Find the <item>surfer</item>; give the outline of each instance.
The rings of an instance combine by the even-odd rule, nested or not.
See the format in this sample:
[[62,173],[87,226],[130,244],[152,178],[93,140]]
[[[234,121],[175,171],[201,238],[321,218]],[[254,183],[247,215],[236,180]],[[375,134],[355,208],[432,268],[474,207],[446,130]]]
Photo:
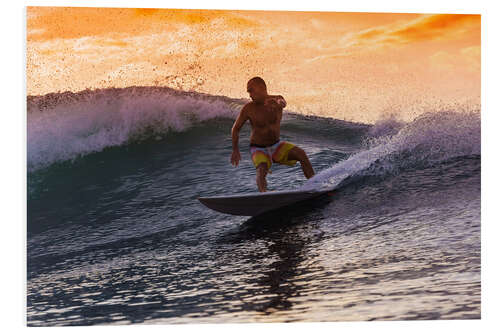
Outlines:
[[254,77],[247,82],[247,90],[252,100],[243,107],[238,116],[232,128],[232,149],[231,162],[234,166],[238,166],[241,157],[238,145],[239,136],[239,132],[244,123],[249,120],[252,128],[250,140],[250,152],[253,164],[256,168],[257,178],[257,185],[260,192],[265,192],[267,189],[267,183],[266,179],[267,173],[271,173],[270,169],[273,162],[290,166],[294,166],[298,160],[301,165],[305,177],[309,179],[314,175],[314,170],[304,150],[288,141],[280,140],[280,125],[283,109],[287,103],[281,95],[268,95],[265,81],[259,77]]

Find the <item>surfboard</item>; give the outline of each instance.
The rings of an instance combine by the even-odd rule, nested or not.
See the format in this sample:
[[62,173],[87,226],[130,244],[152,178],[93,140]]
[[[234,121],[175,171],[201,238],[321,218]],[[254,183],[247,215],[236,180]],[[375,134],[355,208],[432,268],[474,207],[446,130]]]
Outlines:
[[204,197],[197,198],[200,202],[209,208],[216,211],[227,214],[243,216],[256,216],[266,212],[278,209],[295,203],[313,198],[332,191],[333,190],[302,190],[298,190],[261,192],[245,194]]

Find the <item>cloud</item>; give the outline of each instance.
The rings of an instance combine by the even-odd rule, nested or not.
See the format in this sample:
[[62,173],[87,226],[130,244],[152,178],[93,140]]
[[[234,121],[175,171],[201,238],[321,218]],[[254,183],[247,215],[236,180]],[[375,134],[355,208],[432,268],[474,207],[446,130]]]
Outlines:
[[439,14],[435,15],[424,15],[410,21],[402,23],[398,23],[375,27],[367,29],[345,36],[342,42],[345,47],[354,46],[396,44],[406,44],[414,42],[436,40],[453,39],[457,38],[474,28],[480,27],[481,19],[481,15],[445,14]]
[[430,63],[433,67],[434,70],[443,71],[455,71],[458,69],[463,69],[473,73],[480,74],[481,59],[481,52],[480,45],[476,45],[474,46],[466,47],[461,49],[457,52],[453,52],[439,51],[429,56]]
[[341,58],[345,57],[352,56],[352,53],[348,52],[337,52],[339,53],[326,54],[317,56],[310,58],[304,60],[305,63],[310,63],[318,61],[326,60],[331,59]]
[[253,27],[258,26],[256,22],[246,18],[239,11],[215,10],[162,9],[78,7],[36,7],[28,6],[27,11],[27,35],[28,41],[43,41],[60,38],[65,39],[101,36],[112,34],[121,38],[124,35],[133,36],[175,31],[180,26],[204,26],[205,30],[209,31],[214,21],[221,20],[227,29],[238,29],[242,30]]
[[448,52],[444,51],[439,51],[428,57],[431,63],[431,64],[435,70],[451,70],[457,67],[458,61],[457,57],[454,55]]
[[481,64],[481,48],[478,44],[478,46],[473,46],[464,48],[460,50],[460,52],[465,58],[467,62],[473,70],[480,70]]

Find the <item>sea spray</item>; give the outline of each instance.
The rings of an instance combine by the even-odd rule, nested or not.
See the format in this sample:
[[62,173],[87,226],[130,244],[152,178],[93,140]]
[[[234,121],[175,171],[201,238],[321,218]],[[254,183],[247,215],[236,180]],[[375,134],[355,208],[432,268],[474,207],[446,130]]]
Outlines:
[[[390,173],[396,173],[405,168],[418,166],[423,167],[461,156],[481,155],[481,147],[480,114],[479,110],[459,111],[444,110],[442,111],[425,113],[403,126],[393,121],[383,124],[381,129],[370,131],[364,143],[366,149],[351,156],[345,160],[335,164],[329,168],[323,170],[307,181],[300,189],[333,189],[350,177],[366,175],[382,175]],[[401,128],[394,134],[394,128]],[[379,135],[383,131],[387,135]]]

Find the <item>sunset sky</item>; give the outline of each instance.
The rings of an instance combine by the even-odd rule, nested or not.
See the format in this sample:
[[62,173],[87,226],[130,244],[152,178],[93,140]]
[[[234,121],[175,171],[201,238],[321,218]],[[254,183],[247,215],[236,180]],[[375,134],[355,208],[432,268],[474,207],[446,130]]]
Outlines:
[[267,81],[269,93],[283,94],[290,110],[310,114],[333,116],[342,119],[372,122],[391,113],[408,120],[436,105],[480,103],[481,15],[407,14],[269,11],[237,11],[47,7],[27,7],[27,92],[29,96],[70,90],[76,92],[87,88],[124,87],[136,85],[157,85],[247,99],[246,82],[253,76],[261,76]]

